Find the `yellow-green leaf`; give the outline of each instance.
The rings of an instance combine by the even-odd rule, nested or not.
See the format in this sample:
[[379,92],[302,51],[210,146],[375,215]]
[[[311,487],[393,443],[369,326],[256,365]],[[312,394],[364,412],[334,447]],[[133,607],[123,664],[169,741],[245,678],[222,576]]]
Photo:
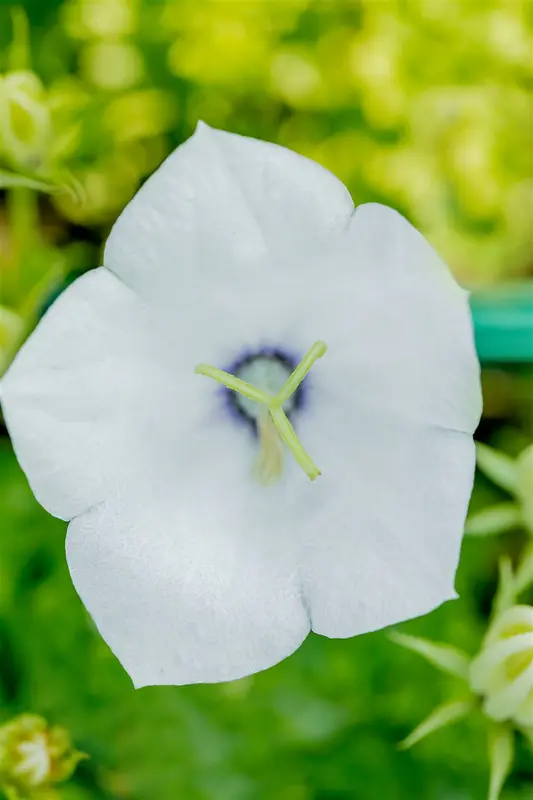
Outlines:
[[15,340],[19,337],[24,329],[24,321],[16,312],[4,306],[0,306],[0,350],[10,347]]
[[498,616],[513,605],[515,603],[517,591],[516,580],[511,560],[508,555],[503,555],[499,561],[499,579],[497,592],[493,602],[493,615]]
[[516,494],[517,490],[518,477],[518,473],[516,461],[506,454],[496,449],[476,441],[477,464],[478,468],[495,484],[512,494]]
[[511,770],[514,757],[514,735],[511,729],[505,726],[499,726],[490,732],[489,739],[490,781],[489,787],[488,800],[499,800],[502,788]]
[[467,535],[480,537],[495,535],[519,527],[523,524],[523,518],[519,506],[512,502],[508,502],[495,505],[475,513],[470,516],[466,523],[465,532]]
[[514,578],[514,589],[516,594],[519,594],[533,584],[533,543],[531,543],[524,550],[516,570]]
[[6,170],[0,170],[0,189],[9,189],[18,187],[22,187],[47,193],[52,193],[61,191],[61,187],[49,181],[34,178]]
[[517,491],[521,502],[524,521],[530,533],[533,534],[533,445],[529,445],[520,455],[517,462],[517,469],[518,473],[517,482]]
[[521,732],[524,736],[528,744],[533,751],[533,727],[529,727],[527,728],[521,728],[520,730]]
[[399,745],[401,749],[408,749],[432,733],[464,718],[474,709],[474,700],[467,701],[454,701],[440,705],[407,737]]
[[422,638],[395,632],[389,635],[390,640],[401,646],[419,654],[436,667],[445,672],[461,678],[468,681],[470,659],[464,652],[459,649],[447,644],[433,642]]

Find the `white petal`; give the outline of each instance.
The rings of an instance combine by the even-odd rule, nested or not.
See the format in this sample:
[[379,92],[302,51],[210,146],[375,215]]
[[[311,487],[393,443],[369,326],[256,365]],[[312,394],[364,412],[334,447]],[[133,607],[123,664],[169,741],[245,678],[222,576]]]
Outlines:
[[[1,383],[2,407],[17,456],[40,503],[55,516],[68,519],[108,497],[135,475],[153,470],[153,464],[165,464],[175,451],[184,447],[184,432],[205,409],[206,396],[194,375],[194,355],[182,347],[183,335],[167,336],[158,328],[163,322],[154,318],[131,291],[106,269],[99,269],[86,274],[66,290],[50,309],[19,353]],[[186,420],[178,410],[184,405],[190,409]]]
[[274,665],[297,649],[309,631],[309,620],[301,598],[297,567],[298,555],[286,531],[269,524],[269,511],[263,488],[249,493],[238,468],[239,459],[229,458],[224,446],[231,445],[231,437],[213,437],[213,461],[194,464],[189,479],[184,475],[177,485],[162,476],[149,489],[144,485],[71,521],[67,541],[67,558],[73,582],[103,636],[130,675],[136,686],[226,681],[236,679]]
[[[276,145],[212,129],[200,123],[196,133],[170,156],[140,190],[119,218],[112,231],[105,250],[104,264],[123,278],[127,284],[146,294],[175,292],[175,297],[191,280],[205,284],[214,280],[226,282],[237,275],[238,267],[248,272],[261,263],[267,272],[275,269],[280,255],[296,248],[308,249],[345,229],[353,212],[353,204],[345,187],[331,174],[314,162]],[[269,255],[268,266],[263,259]]]
[[321,366],[323,379],[347,400],[354,399],[354,417],[361,406],[386,416],[473,433],[479,421],[481,410],[480,370],[475,348],[467,293],[457,285],[444,263],[419,232],[394,210],[377,204],[367,204],[357,208],[347,235],[340,238],[337,251],[329,258],[327,275],[311,273],[309,279],[315,286],[316,302],[310,314],[319,336],[328,342],[329,351]]
[[447,600],[455,599],[454,580],[459,557],[464,523],[473,480],[475,453],[471,437],[460,432],[435,429],[373,417],[371,413],[357,415],[357,421],[332,409],[328,441],[313,434],[308,425],[302,426],[302,437],[324,472],[313,495],[309,498],[301,533],[302,549],[301,576],[314,631],[330,637],[347,637],[374,630],[427,613]]

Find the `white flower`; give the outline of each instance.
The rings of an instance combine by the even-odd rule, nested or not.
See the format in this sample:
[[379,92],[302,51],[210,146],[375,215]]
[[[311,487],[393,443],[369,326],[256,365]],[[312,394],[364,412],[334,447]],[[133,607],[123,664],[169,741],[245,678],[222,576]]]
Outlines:
[[[194,136],[169,157],[123,212],[107,241],[103,267],[86,274],[63,293],[19,353],[1,386],[6,420],[19,460],[38,499],[51,513],[70,522],[66,551],[74,584],[102,634],[138,686],[231,680],[268,667],[292,653],[311,630],[329,637],[350,637],[425,613],[455,595],[453,584],[474,470],[473,434],[480,416],[479,370],[473,342],[467,295],[424,239],[398,213],[374,203],[355,208],[344,186],[323,168],[283,148],[200,126]],[[281,443],[265,408],[194,372],[200,361],[222,368],[272,395],[316,340],[324,340],[328,350],[284,406],[300,440],[323,474],[313,482]],[[257,478],[258,418],[263,449],[259,471],[267,487]]]
[[512,720],[518,727],[533,728],[533,606],[517,605],[508,609],[498,617],[489,629],[482,649],[472,662],[470,670],[470,680],[473,691],[484,697],[484,710],[487,715],[498,721]]

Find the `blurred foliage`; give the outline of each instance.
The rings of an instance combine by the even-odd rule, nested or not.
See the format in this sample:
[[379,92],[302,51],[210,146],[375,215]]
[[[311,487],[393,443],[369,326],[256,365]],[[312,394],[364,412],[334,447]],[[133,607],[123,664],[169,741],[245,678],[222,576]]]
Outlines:
[[[377,200],[399,208],[432,240],[462,281],[475,286],[532,276],[533,149],[532,145],[533,5],[529,0],[326,0],[28,0],[29,43],[19,29],[14,47],[9,5],[0,4],[0,107],[5,109],[0,127],[0,186],[10,187],[0,199],[0,371],[65,282],[100,262],[102,242],[120,210],[166,155],[192,132],[199,118],[218,127],[280,143],[321,162],[346,183],[356,203]],[[0,724],[25,711],[43,715],[50,723],[66,727],[79,749],[89,754],[60,794],[64,800],[349,800],[473,800],[487,796],[488,770],[483,717],[473,713],[460,725],[437,732],[412,751],[400,752],[396,745],[433,709],[450,698],[456,682],[390,642],[382,633],[339,642],[312,635],[297,654],[264,674],[226,685],[132,689],[129,680],[95,630],[72,587],[64,559],[65,526],[37,507],[6,438],[0,440]],[[467,538],[457,584],[462,599],[404,627],[407,633],[453,644],[473,657],[485,632],[503,553],[516,564],[526,536],[509,516],[509,494],[480,475],[471,507],[478,534],[489,522],[501,536]],[[484,375],[487,410],[480,434],[515,457],[531,442],[530,378],[496,369]],[[503,793],[504,800],[526,800],[533,796],[533,764],[524,740],[518,740],[514,770]],[[80,191],[54,191],[72,174]],[[27,181],[16,186],[7,182],[6,172]]]
[[[356,203],[376,199],[399,207],[428,235],[462,278],[478,284],[530,271],[533,240],[530,223],[533,198],[530,91],[533,75],[533,6],[529,0],[351,0],[320,2],[305,0],[226,2],[222,0],[101,0],[67,0],[62,3],[29,3],[33,65],[48,92],[48,105],[63,163],[74,171],[86,193],[84,204],[62,195],[53,201],[61,220],[107,229],[141,182],[173,147],[191,133],[199,117],[212,125],[278,142],[322,162],[348,185]],[[6,49],[12,33],[5,8],[0,25],[0,45]]]

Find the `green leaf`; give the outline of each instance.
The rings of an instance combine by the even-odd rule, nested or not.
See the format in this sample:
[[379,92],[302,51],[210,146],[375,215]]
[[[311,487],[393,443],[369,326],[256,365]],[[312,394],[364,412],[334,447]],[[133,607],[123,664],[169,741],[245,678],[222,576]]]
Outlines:
[[531,750],[533,750],[533,727],[528,727],[526,728],[521,728],[520,731],[524,736]]
[[508,502],[491,506],[471,515],[466,522],[465,533],[470,536],[475,536],[479,537],[495,535],[519,527],[523,524],[523,518],[519,506],[512,502]]
[[21,340],[25,329],[25,326],[23,318],[7,307],[0,305],[0,376],[2,376],[9,363],[18,344]]
[[34,178],[5,170],[0,170],[0,189],[8,189],[21,187],[43,192],[50,193],[61,191],[61,187],[51,182]]
[[81,205],[87,202],[87,193],[85,189],[78,179],[74,176],[70,170],[62,169],[57,175],[54,180],[54,184],[58,193],[62,192],[68,194],[71,200],[75,203]]
[[497,593],[494,599],[492,612],[494,617],[498,616],[513,605],[515,603],[517,590],[516,587],[516,580],[511,560],[508,555],[503,555],[500,559],[498,564],[499,572],[499,580]]
[[533,543],[530,543],[525,549],[516,570],[514,578],[514,590],[517,595],[529,588],[533,583]]
[[9,785],[5,785],[1,787],[5,794],[6,800],[24,800],[22,794],[14,787]]
[[517,490],[521,503],[524,522],[530,533],[533,534],[533,445],[529,445],[520,455],[517,461],[517,470],[518,474],[517,485]]
[[24,321],[16,312],[5,306],[0,305],[0,350],[7,348],[21,335],[24,329]]
[[75,203],[82,204],[86,199],[86,194],[83,188],[77,179],[69,172],[64,171],[62,175],[52,179],[44,179],[32,177],[7,170],[0,169],[0,189],[9,189],[21,187],[49,194],[57,194],[64,193],[68,194]]
[[447,644],[437,643],[422,638],[394,632],[388,636],[395,643],[420,655],[433,665],[445,672],[468,681],[470,657],[459,649]]
[[494,448],[488,446],[476,441],[477,464],[478,468],[494,483],[508,492],[514,495],[517,491],[518,479],[518,470],[516,461],[506,454]]
[[402,749],[408,749],[432,733],[464,718],[473,710],[475,704],[473,700],[467,701],[455,701],[443,704],[439,706],[407,737],[398,745]]
[[489,736],[490,783],[489,787],[488,800],[498,800],[505,781],[510,773],[514,757],[514,734],[510,728],[503,726],[499,726],[493,730]]

